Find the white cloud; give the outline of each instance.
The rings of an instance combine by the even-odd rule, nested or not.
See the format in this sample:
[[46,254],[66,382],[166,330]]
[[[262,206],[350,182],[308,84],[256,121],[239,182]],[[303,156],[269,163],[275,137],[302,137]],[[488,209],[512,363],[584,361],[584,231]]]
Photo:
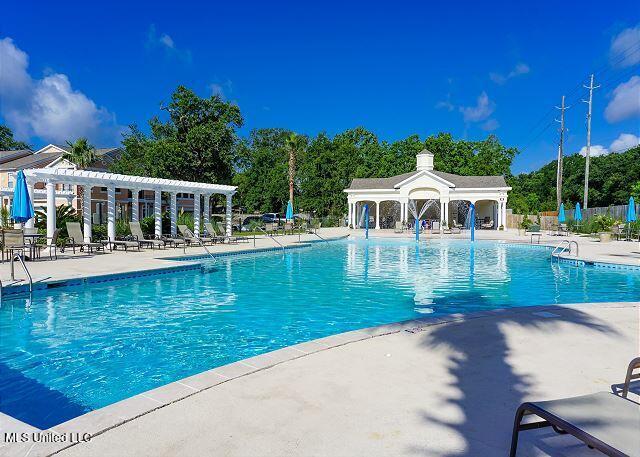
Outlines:
[[623,133],[616,139],[612,142],[609,148],[611,152],[623,152],[634,147],[638,146],[640,143],[640,137],[633,134]]
[[169,35],[165,34],[164,34],[159,38],[159,42],[167,47],[171,49],[175,49],[175,44],[173,40]]
[[490,79],[497,84],[505,84],[508,80],[518,76],[526,74],[530,72],[530,67],[525,63],[520,62],[506,75],[495,72],[489,74]]
[[148,49],[159,48],[163,49],[167,56],[176,58],[189,63],[192,61],[191,51],[187,49],[178,48],[173,38],[169,35],[165,33],[159,34],[154,24],[151,24],[148,29],[146,45]]
[[116,124],[115,116],[104,108],[98,106],[82,92],[73,89],[68,77],[64,74],[52,73],[40,79],[34,78],[28,73],[28,55],[17,47],[11,38],[0,39],[0,61],[2,65],[0,76],[0,113],[15,133],[17,138],[28,139],[33,136],[37,136],[46,141],[59,143],[85,136],[95,142],[105,142],[105,145],[110,145],[119,140],[120,126]]
[[481,128],[486,131],[493,131],[497,129],[500,125],[498,121],[494,119],[489,119],[481,125]]
[[628,67],[640,63],[640,48],[637,47],[640,45],[640,24],[638,26],[626,29],[613,38],[610,49],[610,60],[613,65],[620,67]]
[[608,122],[613,123],[637,116],[640,116],[640,76],[632,76],[629,81],[619,84],[613,91],[613,97],[606,107],[604,114]]
[[[590,156],[595,157],[609,154],[610,153],[618,153],[623,152],[640,144],[640,137],[633,134],[623,133],[619,135],[619,137],[612,142],[608,148],[601,145],[592,145],[590,149]],[[581,156],[586,156],[586,145],[579,152]]]
[[[609,153],[609,150],[605,147],[601,145],[591,145],[590,150],[590,157],[595,157],[605,155]],[[586,146],[585,146],[580,150],[579,154],[586,157]]]
[[464,121],[468,123],[471,122],[480,122],[486,120],[492,114],[495,109],[495,103],[490,100],[486,92],[483,91],[477,98],[477,102],[475,106],[459,107],[459,111],[463,114]]
[[224,83],[215,82],[208,85],[212,95],[217,95],[225,101],[229,95],[233,92],[233,85],[232,81],[227,79]]

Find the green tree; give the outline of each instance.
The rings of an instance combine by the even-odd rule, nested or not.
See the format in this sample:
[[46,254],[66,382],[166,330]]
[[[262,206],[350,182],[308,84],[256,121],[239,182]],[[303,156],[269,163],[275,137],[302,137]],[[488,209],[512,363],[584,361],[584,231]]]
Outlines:
[[286,206],[288,191],[288,166],[289,152],[287,148],[287,142],[293,132],[287,130],[274,128],[272,129],[260,129],[252,131],[247,139],[239,143],[236,148],[236,167],[238,171],[233,180],[234,185],[238,186],[238,195],[241,203],[249,212],[263,212],[282,211]]
[[67,141],[68,149],[62,156],[65,159],[75,164],[79,168],[84,169],[89,167],[96,159],[96,148],[88,142],[87,138],[82,137],[73,142],[74,143]]
[[127,174],[217,183],[230,183],[233,177],[237,136],[235,130],[243,125],[243,119],[237,105],[224,101],[217,95],[202,99],[187,87],[179,86],[171,96],[171,101],[166,105],[161,105],[161,109],[168,117],[163,122],[157,115],[149,121],[151,135],[146,135],[134,125],[130,126],[130,131],[123,136],[124,153],[111,167],[112,171]]
[[30,149],[30,146],[26,143],[21,141],[17,141],[14,139],[12,130],[8,127],[4,125],[0,125],[0,150],[11,150]]

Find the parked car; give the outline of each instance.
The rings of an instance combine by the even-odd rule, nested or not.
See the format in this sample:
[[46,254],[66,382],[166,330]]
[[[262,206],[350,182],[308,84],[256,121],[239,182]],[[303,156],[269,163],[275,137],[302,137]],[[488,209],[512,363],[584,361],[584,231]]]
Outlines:
[[283,219],[282,215],[278,213],[264,213],[262,216],[262,221],[266,223],[269,223],[280,222],[281,219]]

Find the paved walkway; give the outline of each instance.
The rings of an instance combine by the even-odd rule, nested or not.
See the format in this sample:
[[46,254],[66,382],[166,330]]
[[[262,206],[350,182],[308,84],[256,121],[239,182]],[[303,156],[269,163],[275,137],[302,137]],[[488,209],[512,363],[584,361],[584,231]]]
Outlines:
[[[507,455],[514,412],[519,403],[531,399],[548,399],[611,390],[611,385],[622,381],[628,361],[639,353],[638,305],[610,305],[552,307],[543,312],[537,307],[503,311],[487,316],[422,327],[412,332],[400,331],[314,353],[223,383],[107,431],[88,442],[63,450],[60,456],[167,456],[187,455],[234,456],[460,456],[474,457]],[[546,430],[523,432],[519,456],[600,456],[572,438]]]

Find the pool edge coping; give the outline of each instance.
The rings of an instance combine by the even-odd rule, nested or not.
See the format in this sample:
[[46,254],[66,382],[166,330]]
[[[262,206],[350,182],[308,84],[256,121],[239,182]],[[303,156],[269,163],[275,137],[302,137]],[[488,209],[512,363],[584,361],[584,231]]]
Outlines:
[[[217,386],[307,356],[346,345],[402,332],[418,333],[429,327],[465,322],[471,320],[493,317],[497,315],[552,311],[560,312],[567,308],[640,308],[640,302],[609,302],[581,303],[558,305],[535,305],[512,308],[504,308],[468,313],[455,313],[437,317],[425,317],[365,328],[332,335],[296,344],[204,371],[155,388],[92,411],[45,430],[41,430],[0,412],[0,419],[4,416],[30,432],[67,436],[72,433],[89,433],[92,438],[143,416]],[[82,442],[77,441],[66,443],[31,443],[27,451],[22,455],[32,457],[54,455]],[[13,444],[4,442],[0,446],[0,450]]]

